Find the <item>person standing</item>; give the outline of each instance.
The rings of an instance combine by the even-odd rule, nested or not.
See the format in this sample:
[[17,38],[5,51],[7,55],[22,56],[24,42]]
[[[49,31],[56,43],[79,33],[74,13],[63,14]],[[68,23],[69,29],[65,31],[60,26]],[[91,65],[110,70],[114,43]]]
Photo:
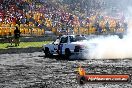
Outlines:
[[105,30],[106,28],[108,34],[110,31],[110,25],[108,21],[107,21],[105,25]]
[[20,42],[20,38],[19,40],[20,36],[20,31],[16,25],[16,29],[14,31],[14,36],[15,42],[15,46],[19,46]]

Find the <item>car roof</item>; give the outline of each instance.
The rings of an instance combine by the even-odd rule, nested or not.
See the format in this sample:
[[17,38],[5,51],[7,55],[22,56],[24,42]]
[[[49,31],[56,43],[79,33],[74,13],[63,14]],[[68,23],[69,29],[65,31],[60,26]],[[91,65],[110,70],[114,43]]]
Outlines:
[[62,37],[73,36],[85,36],[83,35],[62,35]]
[[73,36],[76,36],[74,35],[62,35],[61,37]]

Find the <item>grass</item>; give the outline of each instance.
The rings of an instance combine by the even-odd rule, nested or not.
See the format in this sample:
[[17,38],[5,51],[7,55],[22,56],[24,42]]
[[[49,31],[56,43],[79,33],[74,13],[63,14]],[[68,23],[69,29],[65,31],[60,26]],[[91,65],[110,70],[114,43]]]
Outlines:
[[42,45],[50,43],[52,41],[43,41],[41,42],[21,42],[19,46],[16,47],[14,43],[12,45],[9,43],[3,43],[5,44],[0,43],[0,49],[4,49],[15,48],[22,48],[35,47],[42,47]]

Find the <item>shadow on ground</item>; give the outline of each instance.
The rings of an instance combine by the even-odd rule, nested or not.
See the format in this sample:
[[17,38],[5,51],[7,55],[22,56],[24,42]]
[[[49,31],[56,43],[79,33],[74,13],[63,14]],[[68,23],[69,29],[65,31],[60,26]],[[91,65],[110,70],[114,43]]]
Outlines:
[[17,54],[22,53],[29,53],[38,52],[42,51],[42,48],[40,47],[36,47],[22,48],[12,48],[14,47],[7,49],[0,49],[0,54],[8,54],[6,53],[10,54],[14,54],[13,53]]
[[73,58],[66,58],[63,54],[63,56],[56,55],[52,55],[48,57],[47,57],[45,55],[39,56],[37,57],[40,57],[52,59],[55,59],[59,61],[59,60],[62,61],[60,60],[67,61],[83,61],[87,60],[87,59],[75,57]]

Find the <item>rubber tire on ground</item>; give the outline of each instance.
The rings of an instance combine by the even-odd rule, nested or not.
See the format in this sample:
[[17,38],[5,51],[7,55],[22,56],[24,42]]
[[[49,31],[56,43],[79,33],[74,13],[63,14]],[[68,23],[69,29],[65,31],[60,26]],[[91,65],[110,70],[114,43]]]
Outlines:
[[66,49],[65,50],[65,58],[68,59],[69,59],[70,55],[71,57],[71,52],[68,48]]
[[53,54],[50,53],[49,48],[45,47],[44,54],[45,52],[45,57],[49,57]]

